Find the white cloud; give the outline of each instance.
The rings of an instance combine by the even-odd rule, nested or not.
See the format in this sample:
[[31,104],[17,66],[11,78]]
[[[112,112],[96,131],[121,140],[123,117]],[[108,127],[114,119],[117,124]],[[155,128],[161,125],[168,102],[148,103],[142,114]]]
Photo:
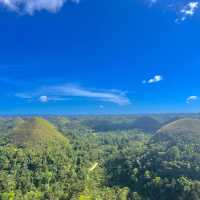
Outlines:
[[155,0],[148,0],[148,2],[152,5],[158,5],[156,6],[162,9],[166,9],[175,13],[177,17],[176,16],[175,22],[178,23],[184,21],[189,17],[191,17],[197,13],[197,12],[200,8],[200,0],[167,0],[163,1]]
[[180,19],[182,21],[186,20],[187,18],[188,17],[193,16],[199,7],[199,2],[197,1],[192,1],[188,3],[180,10],[181,15],[182,15]]
[[48,97],[46,96],[40,96],[39,99],[40,102],[44,103],[48,102]]
[[162,81],[163,79],[164,78],[160,75],[155,75],[154,77],[149,79],[150,80],[143,80],[142,83],[145,84],[147,83],[150,84]]
[[[27,96],[32,96],[33,99],[38,98],[41,102],[54,101],[65,100],[69,97],[81,97],[93,99],[101,101],[111,102],[120,105],[125,105],[130,104],[130,100],[128,98],[125,93],[117,90],[103,91],[96,91],[86,89],[76,86],[68,84],[63,85],[55,86],[50,86],[41,88],[35,92],[34,92],[30,94],[24,93],[19,93],[15,96],[22,98],[23,98]],[[46,96],[42,95],[46,93]]]
[[[59,10],[64,4],[68,0],[0,0],[0,5],[12,11],[13,11],[21,13],[26,13],[31,15],[32,14],[37,11],[45,10],[51,12],[55,12]],[[70,0],[70,1],[75,3],[79,3],[79,0]]]
[[65,101],[70,99],[63,97],[53,96],[39,95],[39,96],[33,93],[32,94],[24,93],[17,93],[16,92],[15,97],[23,99],[30,101],[38,101],[44,103],[46,103],[50,101]]
[[187,103],[192,103],[194,101],[198,100],[200,98],[197,96],[189,96],[186,100]]
[[50,94],[59,96],[63,96],[67,97],[68,96],[81,97],[85,97],[99,100],[104,101],[115,103],[121,105],[125,105],[130,103],[129,99],[127,98],[123,92],[115,91],[106,91],[108,92],[102,91],[94,91],[86,89],[71,85],[67,84],[65,85],[49,87],[43,90],[47,90]]

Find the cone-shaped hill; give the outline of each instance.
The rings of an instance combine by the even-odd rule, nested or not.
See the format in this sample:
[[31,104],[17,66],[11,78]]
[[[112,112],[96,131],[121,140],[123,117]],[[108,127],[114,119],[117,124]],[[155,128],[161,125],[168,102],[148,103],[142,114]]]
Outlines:
[[26,119],[25,121],[21,123],[17,123],[16,126],[9,130],[8,138],[10,143],[15,145],[25,147],[37,149],[38,148],[42,148],[55,147],[57,148],[68,147],[69,145],[68,139],[65,137],[59,132],[57,130],[54,126],[47,121],[43,119],[38,117],[33,117],[35,118]]
[[187,143],[200,144],[200,120],[196,119],[184,118],[185,119],[180,119],[168,124],[164,126],[160,129],[157,132],[152,138],[150,141],[151,142],[164,142],[182,143]]

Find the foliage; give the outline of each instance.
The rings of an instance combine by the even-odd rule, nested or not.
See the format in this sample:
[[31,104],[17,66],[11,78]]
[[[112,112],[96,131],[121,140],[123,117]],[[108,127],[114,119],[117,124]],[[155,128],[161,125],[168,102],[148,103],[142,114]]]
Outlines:
[[[200,133],[199,120],[187,119],[175,121],[165,126],[152,136],[140,130],[122,129],[116,124],[130,123],[131,118],[121,116],[117,118],[113,117],[106,117],[106,121],[112,121],[113,128],[95,132],[91,125],[86,125],[85,122],[98,119],[90,117],[76,117],[72,118],[58,117],[47,117],[48,121],[40,118],[0,118],[0,125],[0,200],[159,200],[200,200]],[[101,127],[105,123],[101,121]],[[139,126],[142,126],[140,119]]]

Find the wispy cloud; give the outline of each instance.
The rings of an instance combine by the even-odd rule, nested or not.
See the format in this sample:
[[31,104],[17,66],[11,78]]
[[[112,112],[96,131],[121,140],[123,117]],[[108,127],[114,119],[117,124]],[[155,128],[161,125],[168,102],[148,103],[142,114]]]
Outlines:
[[197,13],[197,12],[200,8],[200,0],[168,0],[164,1],[158,0],[149,0],[149,3],[152,5],[160,5],[162,9],[163,8],[163,6],[165,10],[166,9],[170,11],[175,12],[176,16],[177,16],[175,20],[176,23],[184,21],[189,17],[191,17]]
[[163,77],[160,75],[155,75],[155,76],[147,80],[143,80],[142,83],[145,84],[151,84],[159,82],[163,80]]
[[[7,0],[0,0],[0,5],[12,11],[14,11],[20,13],[24,13],[32,15],[34,12],[44,10],[51,12],[55,12],[62,8],[62,7],[67,0]],[[68,0],[69,1],[76,3],[79,3],[79,0]]]
[[195,14],[199,7],[199,2],[197,1],[192,1],[190,2],[183,6],[183,7],[180,11],[181,16],[180,20],[178,17],[177,20],[185,21],[183,20],[185,20],[189,17],[193,16]]
[[188,103],[192,103],[194,101],[198,100],[200,98],[197,96],[189,96],[188,98],[187,96],[186,102]]
[[69,97],[80,97],[98,100],[101,101],[111,102],[120,105],[125,105],[130,104],[130,100],[129,99],[124,92],[116,90],[103,91],[91,90],[83,88],[69,84],[63,84],[65,85],[51,86],[43,87],[38,89],[37,91],[29,93],[19,93],[15,96],[26,99],[31,96],[31,98],[35,99],[39,99],[39,101],[45,103],[52,100],[56,101],[57,100],[64,100]]
[[41,95],[40,97],[39,95],[38,101],[44,103],[46,103],[50,101],[65,101],[70,99],[63,97],[53,96]]
[[20,98],[30,100],[32,99],[32,95],[27,93],[17,93],[14,95],[18,98]]

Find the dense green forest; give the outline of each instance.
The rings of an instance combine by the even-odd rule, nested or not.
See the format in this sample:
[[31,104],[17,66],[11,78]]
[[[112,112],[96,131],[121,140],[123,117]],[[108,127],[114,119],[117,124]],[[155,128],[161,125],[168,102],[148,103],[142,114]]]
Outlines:
[[182,114],[178,115],[171,114],[169,115],[127,116],[81,116],[61,117],[53,116],[33,117],[4,117],[0,118],[0,200],[169,200],[200,200],[200,122],[198,114],[186,116]]

